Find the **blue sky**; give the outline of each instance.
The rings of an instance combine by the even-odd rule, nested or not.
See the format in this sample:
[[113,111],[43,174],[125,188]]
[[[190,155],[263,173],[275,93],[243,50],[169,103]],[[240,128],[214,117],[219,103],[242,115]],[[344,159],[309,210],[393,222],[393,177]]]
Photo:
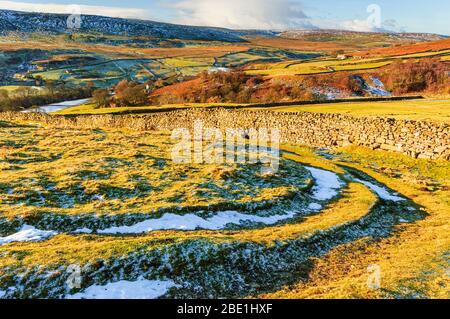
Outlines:
[[[249,28],[280,29],[321,28],[344,29],[361,31],[384,30],[415,32],[426,32],[450,35],[450,0],[368,0],[225,0],[74,0],[31,0],[9,1],[0,0],[0,8],[14,9],[28,11],[39,11],[64,13],[71,9],[66,6],[76,4],[80,5],[82,13],[149,19],[166,22],[200,25],[207,25],[234,28]],[[375,11],[368,12],[367,7],[372,4],[376,4]]]

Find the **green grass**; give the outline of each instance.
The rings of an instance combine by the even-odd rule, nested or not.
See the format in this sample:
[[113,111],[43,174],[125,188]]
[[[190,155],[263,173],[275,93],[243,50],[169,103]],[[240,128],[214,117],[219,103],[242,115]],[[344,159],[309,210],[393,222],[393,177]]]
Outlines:
[[[13,126],[1,128],[2,134],[1,144],[6,150],[0,161],[0,203],[2,207],[2,215],[11,218],[15,216],[37,216],[50,213],[69,215],[96,213],[102,215],[114,215],[141,212],[147,214],[170,208],[209,207],[232,207],[251,202],[256,204],[287,197],[294,191],[299,190],[291,185],[303,185],[302,180],[307,174],[287,160],[281,164],[281,170],[291,170],[290,174],[285,177],[267,179],[260,175],[260,165],[236,165],[230,164],[188,165],[174,163],[171,158],[171,151],[177,141],[172,141],[169,133],[143,133],[114,130],[67,130],[51,128]],[[95,200],[99,195],[104,200]]]
[[42,89],[38,87],[22,86],[16,85],[12,85],[10,86],[0,86],[0,91],[3,90],[7,91],[10,97],[15,95],[15,92],[16,90],[25,89],[25,88],[30,90],[34,94],[38,94],[42,92],[46,92],[46,90],[44,89],[40,90]]
[[307,105],[282,106],[278,107],[255,107],[250,104],[246,106],[242,104],[224,103],[210,104],[212,103],[196,103],[176,104],[156,106],[122,107],[110,108],[95,108],[94,103],[88,103],[59,111],[54,114],[62,115],[89,115],[131,113],[141,113],[164,112],[173,110],[194,108],[233,107],[256,111],[263,110],[269,110],[275,112],[298,112],[331,113],[344,114],[363,117],[370,116],[380,116],[400,119],[423,120],[450,123],[450,100],[446,99],[421,99],[419,100],[389,101],[369,102],[348,102]]
[[[359,102],[328,104],[285,106],[280,107],[262,108],[277,112],[302,112],[325,113],[334,113],[365,117],[366,116],[382,116],[400,119],[419,120],[425,120],[450,123],[450,100],[423,99],[423,100],[390,101],[374,102]],[[261,108],[246,108],[250,110],[260,110]]]
[[5,90],[9,92],[12,92],[18,89],[26,87],[26,86],[11,85],[9,86],[0,86],[0,90]]
[[390,64],[399,59],[419,58],[437,56],[444,56],[443,59],[450,53],[450,50],[443,50],[441,51],[437,51],[387,57],[360,59],[350,59],[342,60],[336,59],[320,58],[309,61],[292,61],[289,63],[270,63],[250,69],[246,70],[247,74],[272,76],[287,75],[303,75],[323,73],[329,73],[343,71],[351,71],[376,69]]
[[339,71],[343,71],[367,69],[375,69],[392,63],[392,61],[380,61],[380,59],[368,59],[363,61],[359,60],[316,59],[311,61],[303,62],[299,62],[293,61],[289,64],[274,64],[272,67],[269,63],[262,69],[250,69],[246,71],[248,74],[273,76],[282,75],[303,75],[334,72]]
[[439,56],[443,56],[443,58],[448,57],[450,54],[450,49],[447,50],[435,51],[434,51],[418,53],[405,55],[402,55],[399,57],[404,58],[419,58],[426,57]]
[[91,103],[87,103],[79,106],[71,107],[54,113],[54,114],[65,115],[88,115],[109,114],[132,113],[142,113],[163,112],[178,109],[200,108],[221,107],[239,107],[243,104],[227,103],[194,103],[176,104],[172,104],[157,106],[146,106],[126,107],[104,108],[96,108],[95,104]]
[[373,69],[380,68],[387,65],[391,64],[393,62],[387,61],[380,61],[382,62],[366,63],[352,64],[338,65],[332,68],[336,71],[353,71],[358,70]]
[[[83,287],[118,280],[117,274],[123,274],[123,279],[134,280],[143,275],[149,278],[168,278],[202,287],[212,296],[290,298],[318,298],[449,297],[445,254],[450,251],[449,213],[450,209],[450,162],[415,159],[400,154],[350,147],[335,150],[331,159],[320,156],[314,149],[296,145],[282,145],[283,155],[279,173],[268,176],[260,175],[258,166],[247,164],[176,164],[171,162],[169,152],[173,145],[168,132],[143,132],[102,128],[58,127],[34,121],[30,123],[0,122],[2,152],[0,156],[0,231],[4,232],[7,224],[13,228],[19,216],[26,222],[58,230],[60,234],[46,241],[7,244],[0,247],[0,291],[16,285],[18,297],[52,297],[67,293],[65,283],[68,273],[65,268],[73,264],[83,266]],[[310,165],[338,173],[346,183],[339,197],[325,204],[320,212],[307,214],[273,226],[251,225],[247,227],[213,231],[157,231],[146,234],[126,236],[78,235],[65,230],[71,223],[66,220],[58,221],[58,216],[64,215],[79,218],[92,212],[100,220],[120,216],[158,214],[159,207],[175,211],[180,207],[189,208],[201,216],[209,214],[215,204],[224,210],[238,204],[277,203],[291,203],[293,193],[306,200],[310,177],[302,165]],[[409,199],[404,203],[382,203],[368,187],[351,180],[347,173],[354,168]],[[382,290],[372,290],[367,287],[367,267],[373,263],[382,268]],[[418,212],[407,210],[413,206],[423,207],[427,218],[417,218]],[[205,296],[201,293],[183,288],[179,292],[191,297]],[[245,278],[254,288],[247,286],[234,278]],[[340,237],[352,235],[351,240],[339,242]],[[93,195],[102,196],[104,200],[94,200]],[[392,232],[377,234],[388,229],[393,226]],[[409,221],[398,224],[399,217]]]
[[[450,230],[449,226],[450,202],[450,163],[446,161],[435,161],[411,158],[403,155],[382,151],[374,151],[361,147],[350,146],[336,150],[333,162],[348,167],[357,168],[412,200],[430,215],[426,218],[412,224],[397,226],[397,233],[393,236],[374,242],[369,237],[335,248],[322,258],[316,259],[308,280],[291,285],[278,291],[258,296],[264,298],[320,298],[449,298],[450,287],[448,254],[450,250]],[[377,265],[381,271],[381,289],[375,290],[370,289],[367,284],[370,273],[367,269],[369,265]]]

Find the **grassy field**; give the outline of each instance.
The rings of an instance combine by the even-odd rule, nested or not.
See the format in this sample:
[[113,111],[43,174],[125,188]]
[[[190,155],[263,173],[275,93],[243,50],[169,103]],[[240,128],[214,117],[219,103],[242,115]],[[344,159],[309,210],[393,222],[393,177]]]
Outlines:
[[198,108],[226,107],[238,107],[242,106],[241,104],[227,103],[204,103],[206,104],[198,103],[174,104],[155,106],[120,107],[110,108],[97,108],[95,104],[91,102],[78,106],[72,107],[54,113],[56,114],[63,115],[85,115],[108,114],[133,113],[141,113],[164,112],[181,109]]
[[372,59],[363,61],[357,60],[344,60],[330,59],[332,60],[325,59],[322,61],[319,59],[305,62],[291,61],[290,63],[276,64],[272,66],[269,64],[264,65],[262,69],[258,69],[258,66],[250,66],[246,71],[246,73],[254,75],[274,76],[291,75],[304,75],[326,73],[330,73],[338,71],[350,71],[366,69],[375,69],[389,64],[393,61],[380,61],[376,59]]
[[[446,162],[418,160],[401,155],[353,147],[336,150],[331,157],[323,157],[313,149],[284,144],[279,171],[269,175],[261,174],[261,164],[177,164],[171,161],[170,152],[175,142],[167,132],[138,132],[97,127],[75,128],[34,122],[0,122],[2,152],[0,159],[0,198],[1,202],[0,237],[0,290],[13,297],[63,297],[81,289],[67,287],[69,268],[75,264],[83,269],[82,290],[94,284],[104,284],[120,280],[135,280],[140,277],[174,280],[179,286],[167,291],[167,297],[246,297],[371,298],[448,297],[448,253],[450,249],[448,222],[450,207],[450,165]],[[33,242],[9,242],[7,236],[19,230],[25,224],[50,232],[51,236]],[[334,196],[318,199],[317,192],[324,186],[317,174],[330,174],[341,180]],[[380,289],[369,288],[366,283],[370,275],[366,267],[374,264],[381,268],[382,280]],[[403,200],[387,200],[372,189],[375,184],[392,194],[399,193]],[[230,225],[222,222],[236,215],[230,209],[245,215],[250,220],[244,223],[241,216]],[[192,220],[203,221],[197,229],[186,228]],[[155,223],[138,231],[137,224]],[[221,228],[208,228],[218,222]]]
[[[179,141],[165,131],[155,131],[140,115],[124,122],[119,114],[164,112],[183,109],[223,107],[276,112],[303,112],[345,114],[357,117],[384,117],[408,120],[421,120],[450,124],[450,98],[369,102],[353,101],[344,103],[263,107],[247,104],[217,103],[105,108],[98,108],[91,102],[47,115],[4,113],[0,124],[0,298],[67,298],[96,286],[125,281],[154,280],[174,283],[160,297],[174,298],[450,298],[450,162],[418,159],[395,153],[352,146],[327,150],[287,144],[280,145],[280,157],[263,151],[256,163],[248,141],[241,135],[243,149],[225,148],[225,153],[233,158],[247,151],[244,162],[227,162],[223,155],[218,163],[175,162],[172,152]],[[156,46],[151,48],[126,43],[129,37],[107,36],[100,43],[94,36],[79,34],[73,42],[61,37],[36,35],[28,40],[0,38],[0,76],[13,78],[16,69],[29,78],[40,75],[46,80],[63,80],[70,84],[85,85],[90,82],[106,88],[123,79],[134,79],[143,82],[151,78],[176,79],[193,76],[212,67],[241,66],[249,74],[273,77],[281,75],[313,74],[378,69],[400,59],[417,59],[434,56],[449,61],[448,40],[397,47],[385,35],[359,34],[320,39],[250,38],[245,43],[229,44],[217,42],[145,39]],[[69,284],[75,268],[80,271],[79,286]],[[276,171],[268,171],[267,158],[280,161]],[[354,55],[343,60],[335,58],[339,49]],[[11,94],[20,86],[0,86]],[[112,122],[122,124],[126,129],[111,129]],[[72,120],[75,115],[100,115],[83,117],[78,122]],[[202,145],[211,151],[211,141],[202,141]],[[375,270],[377,286],[371,285]],[[188,146],[199,142],[193,137]],[[148,131],[132,130],[138,126]]]
[[266,47],[281,48],[295,50],[302,50],[312,52],[320,52],[331,53],[340,50],[354,50],[362,48],[354,44],[345,44],[332,42],[328,42],[308,41],[292,39],[280,38],[249,38],[250,42],[255,45],[260,46]]
[[300,112],[331,113],[346,114],[354,116],[378,116],[401,119],[421,120],[425,120],[450,123],[450,100],[446,99],[421,99],[419,100],[391,101],[369,102],[351,102],[305,105],[284,106],[276,107],[257,107],[249,105],[226,103],[219,103],[215,104],[211,103],[203,104],[196,103],[192,104],[176,104],[156,106],[125,107],[109,108],[96,108],[93,103],[88,103],[78,106],[65,109],[54,114],[63,115],[83,115],[133,113],[142,113],[163,112],[180,109],[195,108],[229,107],[242,108],[248,110],[268,110],[276,112]]
[[[441,56],[444,61],[450,53],[447,40],[429,43],[377,49],[366,51],[368,47],[387,44],[382,42],[365,43],[371,36],[364,35],[360,43],[356,45],[338,38],[319,41],[308,41],[280,38],[249,38],[249,42],[234,44],[217,42],[172,40],[167,43],[168,47],[141,47],[137,45],[128,45],[123,37],[107,37],[95,41],[95,36],[79,34],[72,42],[62,37],[36,35],[27,40],[7,37],[0,39],[0,70],[7,75],[10,81],[17,75],[31,82],[33,77],[39,76],[48,81],[59,81],[78,86],[84,86],[93,83],[100,87],[109,87],[124,79],[132,79],[142,82],[156,78],[171,80],[194,76],[213,67],[245,67],[248,74],[270,76],[319,74],[346,71],[373,70],[381,68],[399,59],[408,59]],[[343,60],[337,59],[335,53],[340,50],[347,52],[348,56],[356,57]],[[366,54],[362,60],[358,52]],[[155,41],[155,39],[143,39],[147,41]],[[386,52],[386,54],[376,54],[376,52]],[[152,43],[164,46],[164,43],[156,43]]]
[[[93,60],[79,62],[72,65],[63,66],[54,68],[42,67],[44,70],[33,71],[33,76],[39,76],[47,80],[60,80],[79,85],[91,81],[97,84],[109,85],[122,79],[136,79],[142,82],[152,78],[160,78],[165,79],[173,77],[194,76],[215,66],[229,67],[242,66],[255,61],[280,61],[295,58],[299,61],[306,59],[320,56],[321,54],[308,53],[291,50],[243,47],[242,46],[201,46],[169,49],[164,48],[140,49],[136,52],[110,52],[95,50],[91,47],[83,56]],[[46,65],[39,61],[40,65]]]
[[[446,162],[435,162],[411,159],[401,155],[382,152],[374,152],[363,148],[347,147],[336,152],[334,162],[361,170],[410,198],[428,213],[428,217],[411,225],[399,225],[395,235],[375,242],[368,238],[338,247],[322,258],[314,261],[314,265],[308,281],[286,287],[276,292],[259,296],[266,298],[364,298],[370,297],[411,298],[449,298],[450,284],[450,262],[449,258],[450,246],[448,215],[450,211],[450,170],[450,164]],[[376,265],[381,270],[381,289],[375,291],[368,288],[367,283],[368,277],[367,273],[369,265]]]
[[[167,79],[186,76],[194,76],[213,67],[216,58],[247,51],[251,48],[245,44],[232,45],[228,43],[200,41],[186,41],[182,47],[160,47],[150,48],[121,44],[119,39],[113,39],[119,44],[113,45],[104,43],[68,41],[54,36],[44,37],[37,36],[26,41],[7,37],[0,38],[0,71],[8,75],[11,82],[16,73],[30,78],[39,76],[48,81],[60,81],[77,86],[86,85],[91,82],[100,87],[109,87],[124,79],[133,79],[143,82],[155,78]],[[231,57],[230,62],[238,61],[239,55],[235,58]],[[36,47],[42,49],[37,51]]]
[[438,41],[417,43],[407,45],[399,46],[395,46],[384,48],[376,48],[368,51],[354,52],[350,55],[357,56],[399,56],[407,54],[415,54],[420,53],[427,54],[427,52],[436,52],[444,50],[448,50],[450,47],[450,40],[448,39]]
[[258,64],[249,66],[246,71],[248,74],[270,76],[295,75],[303,75],[325,73],[330,73],[342,71],[351,71],[377,69],[390,64],[395,61],[401,59],[408,59],[430,57],[437,56],[446,59],[450,53],[450,49],[443,49],[443,50],[428,52],[420,52],[418,53],[378,57],[371,57],[363,59],[353,59],[353,58],[342,60],[338,59],[322,58],[314,59],[310,61],[298,61],[292,60],[288,62],[259,65]]
[[[292,106],[272,107],[267,109],[277,112],[302,112],[325,113],[331,113],[346,114],[356,116],[381,116],[400,119],[421,120],[426,120],[450,123],[450,100],[446,99],[441,100],[429,99],[421,100],[392,101],[374,102],[361,102],[343,103],[329,104],[307,105]],[[260,110],[266,108],[246,108],[250,110]]]
[[[306,174],[287,161],[282,171],[289,171],[289,176],[286,180],[273,178],[269,181],[258,175],[259,166],[197,165],[176,165],[172,162],[169,151],[174,145],[168,133],[150,134],[116,131],[108,131],[100,129],[80,131],[53,129],[46,129],[30,126],[2,127],[2,146],[5,150],[2,158],[0,183],[2,193],[2,216],[13,219],[17,213],[23,217],[40,216],[50,213],[67,215],[95,213],[100,215],[109,214],[127,214],[137,210],[150,213],[171,209],[184,209],[199,210],[203,207],[238,207],[250,202],[256,204],[289,196],[293,192],[299,190],[292,186],[305,184],[301,176]],[[233,176],[233,184],[221,176]]]

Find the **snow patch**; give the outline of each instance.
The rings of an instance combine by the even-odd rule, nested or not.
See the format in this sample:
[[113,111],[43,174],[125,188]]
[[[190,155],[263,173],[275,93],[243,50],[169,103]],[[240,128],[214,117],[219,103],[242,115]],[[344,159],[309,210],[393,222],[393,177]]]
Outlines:
[[318,211],[322,209],[322,205],[315,203],[311,203],[308,207],[309,209],[314,211]]
[[32,226],[24,225],[20,231],[14,234],[4,237],[0,237],[0,246],[7,243],[16,242],[20,242],[39,241],[44,240],[56,235],[57,233],[53,231],[47,231],[39,230]]
[[366,91],[372,95],[375,96],[387,97],[391,96],[391,93],[386,90],[384,84],[379,78],[372,76],[369,77],[372,83],[372,86],[368,83],[366,83]]
[[391,194],[384,188],[370,182],[361,180],[360,179],[356,179],[356,181],[365,185],[368,187],[378,195],[381,199],[391,201],[397,202],[401,201],[405,201],[405,199],[395,195]]
[[91,198],[96,201],[100,201],[102,202],[106,200],[100,195],[95,195]]
[[0,290],[0,299],[4,297],[6,295],[6,291]]
[[312,175],[315,181],[315,185],[312,190],[313,192],[313,197],[318,200],[330,200],[338,194],[338,190],[342,187],[342,183],[337,174],[335,173],[311,167],[305,167]]
[[252,215],[244,214],[234,211],[224,211],[206,219],[202,218],[194,214],[178,215],[170,213],[165,214],[160,218],[143,221],[131,226],[127,226],[113,227],[97,231],[101,234],[136,234],[149,232],[159,230],[193,230],[198,229],[217,230],[225,228],[226,225],[231,224],[239,225],[242,221],[246,221],[271,225],[276,223],[282,220],[289,219],[295,216],[295,212],[290,212],[286,214],[263,217]]
[[95,285],[89,287],[82,292],[66,296],[66,299],[154,299],[166,294],[169,289],[177,285],[171,280],[160,281],[162,280],[148,280],[141,278],[136,281],[126,281],[124,280],[107,284],[103,286]]
[[386,90],[384,85],[382,81],[378,78],[373,76],[369,77],[369,84],[362,76],[358,75],[355,75],[351,77],[357,84],[361,90],[365,92],[370,94],[372,96],[387,97],[391,96],[391,93]]
[[315,94],[319,96],[325,96],[327,100],[333,100],[346,97],[345,96],[345,93],[338,89],[339,88],[329,87],[323,87],[319,88],[315,88],[311,91]]
[[79,234],[91,234],[93,231],[91,229],[84,227],[85,228],[80,228],[74,231],[74,233]]
[[229,72],[230,70],[229,68],[223,67],[211,67],[208,71],[208,73],[212,73],[225,72]]
[[88,99],[77,99],[79,100],[75,100],[62,102],[51,104],[33,109],[21,111],[25,113],[34,112],[50,113],[60,111],[67,108],[77,106],[84,104],[90,100]]

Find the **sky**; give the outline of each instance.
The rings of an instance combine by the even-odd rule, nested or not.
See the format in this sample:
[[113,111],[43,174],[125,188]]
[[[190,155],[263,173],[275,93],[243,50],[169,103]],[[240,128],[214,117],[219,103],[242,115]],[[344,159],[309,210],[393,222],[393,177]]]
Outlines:
[[8,9],[21,11],[67,13],[76,12],[78,7],[82,14],[93,14],[117,17],[146,19],[164,22],[195,25],[222,27],[236,29],[267,29],[276,30],[299,29],[311,29],[318,28],[363,31],[425,32],[450,35],[450,0],[444,0],[327,0],[127,0],[31,0],[9,1],[0,0],[0,9]]

